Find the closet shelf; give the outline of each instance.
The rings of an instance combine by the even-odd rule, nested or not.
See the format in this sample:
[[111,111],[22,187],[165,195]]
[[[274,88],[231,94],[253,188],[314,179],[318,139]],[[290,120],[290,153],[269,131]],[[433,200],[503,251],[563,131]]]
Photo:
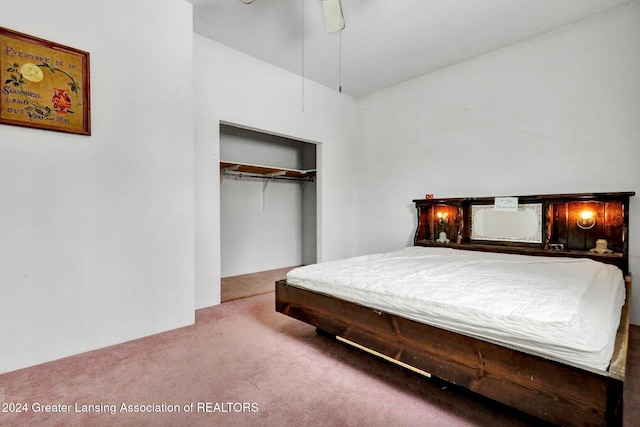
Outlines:
[[223,174],[227,174],[239,176],[246,175],[253,177],[269,179],[294,179],[299,180],[312,181],[316,174],[316,170],[300,170],[276,167],[249,164],[245,163],[220,161],[220,172]]

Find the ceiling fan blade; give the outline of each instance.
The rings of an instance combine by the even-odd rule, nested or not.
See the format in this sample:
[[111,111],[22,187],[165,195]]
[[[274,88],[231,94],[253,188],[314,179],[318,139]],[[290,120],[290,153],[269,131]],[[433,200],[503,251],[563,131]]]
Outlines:
[[330,33],[341,31],[345,26],[343,14],[340,0],[322,0],[322,4],[323,8],[326,31]]

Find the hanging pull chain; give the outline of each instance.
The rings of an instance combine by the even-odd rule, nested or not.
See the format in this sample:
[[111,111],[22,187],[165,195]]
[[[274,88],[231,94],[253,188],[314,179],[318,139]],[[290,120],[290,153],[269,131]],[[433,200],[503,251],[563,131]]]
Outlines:
[[342,31],[340,31],[339,36],[339,93],[342,93]]

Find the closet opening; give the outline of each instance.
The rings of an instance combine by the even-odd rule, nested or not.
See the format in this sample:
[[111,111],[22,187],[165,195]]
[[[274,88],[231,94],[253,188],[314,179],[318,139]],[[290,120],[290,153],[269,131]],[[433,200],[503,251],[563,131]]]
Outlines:
[[221,303],[273,291],[275,281],[284,278],[288,270],[296,266],[317,263],[317,176],[316,172],[317,144],[227,124],[220,124],[220,169]]

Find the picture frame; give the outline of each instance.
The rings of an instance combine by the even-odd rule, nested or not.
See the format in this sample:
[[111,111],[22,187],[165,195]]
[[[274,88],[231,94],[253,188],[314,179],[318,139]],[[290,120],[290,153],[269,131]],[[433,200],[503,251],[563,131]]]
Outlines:
[[1,27],[0,28],[0,124],[12,125],[85,135],[91,135],[90,104],[90,56],[88,52]]

